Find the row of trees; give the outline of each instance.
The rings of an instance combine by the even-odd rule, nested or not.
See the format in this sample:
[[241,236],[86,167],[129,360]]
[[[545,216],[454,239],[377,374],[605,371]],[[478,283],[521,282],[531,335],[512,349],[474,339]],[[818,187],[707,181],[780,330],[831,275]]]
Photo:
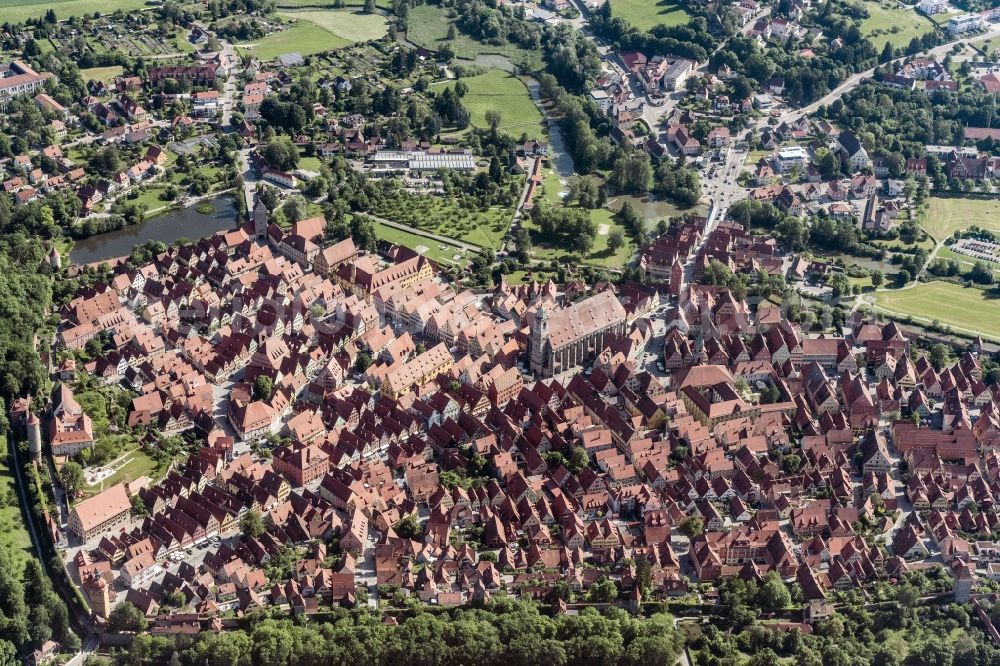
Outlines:
[[537,226],[541,239],[555,246],[564,248],[584,254],[589,253],[593,246],[597,232],[597,226],[587,209],[558,207],[539,205],[530,210],[533,223]]
[[72,632],[67,606],[53,590],[51,582],[36,559],[27,559],[22,570],[17,568],[9,549],[0,547],[0,665],[18,663],[14,655],[18,650],[33,649],[52,639],[60,641],[70,649],[79,649],[80,639]]
[[[539,613],[536,606],[502,597],[491,602],[487,609],[434,613],[417,610],[414,614],[397,617],[398,625],[386,625],[379,615],[366,611],[335,611],[329,622],[315,622],[302,627],[287,619],[262,619],[241,630],[219,633],[206,632],[193,637],[166,638],[139,634],[130,648],[114,657],[115,664],[138,666],[157,664],[212,666],[250,666],[254,664],[410,664],[414,666],[456,664],[499,665],[522,664],[673,664],[684,643],[670,616],[656,614],[646,620],[630,616],[624,610],[613,608],[603,615],[590,608],[574,616],[564,615],[553,618]],[[108,663],[104,658],[92,659],[94,666]]]

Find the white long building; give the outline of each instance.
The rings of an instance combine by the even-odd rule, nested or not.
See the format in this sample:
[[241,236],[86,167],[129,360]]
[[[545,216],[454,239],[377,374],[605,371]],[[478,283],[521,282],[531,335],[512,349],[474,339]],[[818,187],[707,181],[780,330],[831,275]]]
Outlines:
[[431,172],[441,170],[450,170],[470,172],[476,169],[475,159],[473,155],[463,152],[394,151],[388,150],[380,150],[368,157],[366,162],[378,171],[394,171]]
[[23,61],[15,60],[0,65],[0,108],[13,97],[25,94],[31,94],[43,87],[46,80],[54,78],[53,74],[47,72],[39,74]]

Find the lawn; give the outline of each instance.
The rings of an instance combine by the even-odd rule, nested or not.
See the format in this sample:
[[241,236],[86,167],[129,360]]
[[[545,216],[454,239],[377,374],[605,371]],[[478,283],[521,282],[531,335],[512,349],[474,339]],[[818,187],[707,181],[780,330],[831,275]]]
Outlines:
[[298,163],[298,168],[303,170],[310,171],[319,172],[322,164],[320,158],[313,156],[301,156]]
[[956,231],[963,230],[973,225],[995,232],[1000,232],[1000,199],[986,198],[930,197],[927,213],[921,223],[924,229],[938,240],[951,235]]
[[339,37],[316,24],[305,20],[300,20],[294,25],[276,33],[271,34],[250,44],[238,45],[240,50],[250,54],[264,61],[270,61],[281,55],[296,52],[304,56],[311,55],[343,47],[349,45],[353,40]]
[[49,0],[45,2],[25,2],[21,0],[0,0],[1,14],[5,22],[16,23],[21,23],[28,19],[42,17],[50,7],[54,10],[58,19],[62,20],[70,17],[96,13],[109,14],[120,8],[126,11],[149,8],[146,0],[111,0],[106,2],[101,0]]
[[15,570],[21,570],[30,553],[31,547],[30,536],[26,528],[15,486],[15,478],[9,466],[9,452],[6,437],[0,435],[0,445],[3,449],[0,459],[0,486],[3,498],[7,501],[0,508],[0,547],[8,551],[14,561]]
[[[624,230],[614,217],[614,211],[604,208],[590,211],[591,218],[597,226],[598,232],[591,252],[582,258],[585,263],[608,268],[624,268],[636,251],[636,245],[626,233],[624,245],[612,254],[607,250],[607,240],[611,230],[618,228]],[[548,245],[536,238],[534,225],[529,217],[524,217],[524,225],[532,234],[532,259],[548,262],[554,259],[562,261],[570,257],[572,253],[566,250]],[[559,177],[554,171],[547,168],[542,186],[542,190],[536,198],[537,202],[552,205],[562,205],[562,198],[565,188]]]
[[305,11],[281,12],[281,16],[291,19],[306,20],[326,30],[335,36],[350,42],[361,42],[380,39],[387,33],[387,22],[384,16],[377,14],[367,14],[357,11],[331,10],[307,10]]
[[900,239],[871,239],[867,241],[876,246],[885,248],[889,251],[896,247],[901,246],[908,248],[920,248],[929,251],[933,248],[935,244],[933,240],[929,236],[914,244],[906,244]]
[[634,27],[642,31],[647,31],[657,25],[662,24],[668,26],[684,25],[690,20],[690,16],[680,4],[672,0],[607,0],[611,2],[612,16],[624,18]]
[[169,461],[160,462],[151,457],[139,448],[124,454],[124,458],[116,466],[116,471],[99,483],[87,486],[84,495],[91,495],[113,486],[118,483],[134,481],[144,475],[156,480],[165,476]]
[[435,51],[445,43],[449,44],[459,59],[473,60],[484,54],[498,54],[507,56],[516,61],[527,61],[530,70],[541,66],[540,53],[531,52],[510,44],[499,46],[487,45],[459,32],[453,40],[446,40],[449,24],[453,22],[439,5],[427,3],[411,8],[407,21],[408,31],[406,36],[409,41],[428,50]]
[[895,49],[907,46],[913,37],[919,37],[928,32],[932,32],[934,27],[924,16],[911,9],[897,7],[895,2],[882,2],[868,1],[863,3],[864,7],[869,13],[869,17],[861,22],[861,29],[864,35],[870,38],[880,53],[886,42],[890,42]]
[[[634,241],[626,234],[624,244],[613,254],[607,249],[607,241],[610,231],[616,228],[626,230],[614,219],[614,213],[607,209],[590,210],[591,218],[597,226],[598,232],[590,253],[582,257],[583,263],[608,268],[620,269],[625,268],[637,250]],[[525,216],[524,225],[532,234],[532,246],[531,255],[533,262],[539,260],[547,263],[554,259],[564,262],[571,257],[572,252],[548,245],[536,237],[536,230],[530,218]]]
[[745,168],[749,168],[752,170],[758,164],[760,160],[768,157],[774,153],[774,151],[764,150],[752,150],[748,152],[744,165]]
[[[523,132],[531,136],[541,137],[544,125],[541,112],[532,100],[526,87],[520,79],[501,70],[491,69],[486,74],[460,79],[469,86],[469,90],[462,100],[463,105],[469,110],[472,125],[482,128],[488,127],[486,111],[495,110],[501,113],[500,130],[518,138]],[[437,86],[433,90],[440,92]]]
[[1000,340],[1000,300],[988,299],[985,290],[969,287],[962,287],[953,283],[941,281],[924,282],[907,289],[880,291],[876,293],[876,303],[879,308],[891,313],[910,315],[919,321],[928,322],[935,320],[970,333],[982,331],[983,335]]
[[549,271],[535,271],[519,270],[505,275],[504,278],[507,284],[514,285],[519,285],[533,282],[542,283],[546,282],[550,278],[554,280],[557,276],[556,273]]
[[379,222],[374,222],[375,231],[379,238],[394,244],[407,247],[440,264],[447,265],[463,266],[467,265],[471,257],[470,253],[456,246],[449,245],[408,232],[387,226]]
[[134,199],[123,199],[127,202],[146,206],[148,211],[172,205],[174,202],[162,200],[158,197],[166,188],[165,184],[155,183],[150,185]]
[[117,76],[121,75],[123,71],[122,66],[110,66],[106,67],[98,67],[80,70],[80,74],[84,81],[94,80],[108,83]]

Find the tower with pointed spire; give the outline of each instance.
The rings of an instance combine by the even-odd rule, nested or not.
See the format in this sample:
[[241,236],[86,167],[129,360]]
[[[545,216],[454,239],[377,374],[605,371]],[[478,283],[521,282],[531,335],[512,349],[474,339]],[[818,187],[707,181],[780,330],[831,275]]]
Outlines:
[[30,412],[26,422],[27,438],[30,455],[33,461],[40,461],[42,448],[41,444],[40,421],[34,412]]
[[529,357],[530,362],[529,365],[531,372],[540,373],[545,366],[545,351],[548,335],[550,313],[544,304],[540,304],[533,318],[531,329]]

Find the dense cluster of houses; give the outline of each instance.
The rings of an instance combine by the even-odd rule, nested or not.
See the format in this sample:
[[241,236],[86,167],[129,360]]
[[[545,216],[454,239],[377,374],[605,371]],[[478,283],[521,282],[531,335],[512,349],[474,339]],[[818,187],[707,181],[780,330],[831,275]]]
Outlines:
[[[308,218],[280,228],[258,197],[246,226],[169,249],[141,265],[125,262],[60,308],[56,342],[63,357],[88,347],[88,354],[63,361],[50,405],[40,411],[26,397],[11,405],[11,423],[26,430],[32,456],[41,456],[43,424],[56,465],[96,445],[93,423],[72,392],[77,370],[131,392],[125,423],[152,450],[164,436],[183,435],[203,446],[162,476],[120,482],[71,506],[65,533],[52,532],[69,549],[70,568],[96,616],[104,618],[124,599],[154,620],[154,633],[185,631],[202,618],[272,607],[309,615],[324,606],[361,604],[378,589],[399,589],[428,603],[459,606],[501,592],[551,602],[558,583],[578,592],[608,577],[635,603],[641,599],[635,561],[649,561],[655,595],[686,595],[692,582],[761,578],[769,570],[798,583],[806,596],[805,621],[823,620],[832,612],[831,594],[900,574],[938,555],[953,574],[959,599],[968,597],[976,573],[1000,579],[995,496],[1000,490],[1000,456],[980,452],[1000,443],[1000,388],[984,384],[978,341],[953,364],[936,369],[897,324],[867,320],[856,311],[840,331],[810,332],[787,320],[777,302],[749,300],[698,281],[714,260],[736,273],[783,275],[787,267],[775,241],[725,220],[706,234],[704,217],[676,221],[640,251],[642,282],[500,285],[486,293],[450,284],[427,257],[397,245],[361,252],[350,238],[331,242],[324,218]],[[864,229],[889,230],[903,206],[901,185],[852,132],[801,119],[767,128],[759,140],[775,153],[755,164],[753,199],[772,201],[787,213],[857,217]],[[3,187],[23,202],[56,187],[74,187],[86,210],[158,172],[168,158],[157,146],[109,181],[91,178],[54,146],[14,157]],[[359,116],[335,118],[314,107],[329,140],[315,146],[322,157],[349,152],[387,170],[475,169],[472,156],[409,142],[390,152]],[[107,126],[103,142],[146,142],[155,126],[138,100],[144,81],[123,75],[109,88],[93,87],[81,105]],[[157,89],[191,85],[192,116],[210,119],[221,109],[214,82],[228,74],[221,60],[152,68],[147,82]],[[663,156],[665,145],[633,129],[645,108],[624,77],[606,74],[590,97],[614,121],[616,136]],[[627,72],[651,98],[683,88],[697,65],[687,59],[619,53]],[[686,156],[730,144],[729,128],[721,125],[695,139],[695,115],[681,110],[668,117],[665,139]],[[266,95],[292,83],[290,75],[253,66],[242,94],[245,139]],[[995,158],[954,149],[946,161],[954,178],[992,177]],[[949,83],[938,63],[916,60],[882,84]],[[795,19],[761,17],[750,34],[762,40],[805,37]],[[813,163],[820,149],[836,152],[853,177],[824,180]],[[531,139],[522,146],[516,163],[535,184],[545,145]],[[661,322],[660,373],[647,370],[643,360]],[[65,124],[74,121],[56,101],[41,92],[34,101]],[[714,111],[743,114],[754,106],[713,95]],[[792,261],[791,278],[829,270],[817,262]],[[296,175],[265,168],[263,179],[294,188]],[[262,515],[263,532],[249,534],[240,521],[252,511]],[[741,0],[746,24],[760,11],[755,0]],[[926,159],[906,161],[907,174],[926,174]],[[351,80],[339,76],[318,83],[349,91]],[[786,82],[778,76],[765,84],[769,94],[781,95]],[[290,572],[268,566],[294,551]],[[725,80],[722,72],[708,79],[707,97]],[[63,174],[46,174],[38,165],[44,156]]]
[[[169,250],[142,266],[119,265],[110,283],[84,291],[61,311],[60,343],[68,349],[99,333],[109,343],[83,370],[134,390],[127,422],[170,434],[193,432],[204,447],[155,483],[147,479],[116,485],[72,507],[68,528],[78,580],[98,616],[125,598],[154,618],[181,604],[203,616],[273,606],[309,614],[323,604],[358,604],[372,585],[397,586],[429,603],[462,604],[502,591],[547,601],[556,582],[578,591],[607,576],[635,598],[635,558],[649,559],[658,595],[688,593],[675,543],[680,523],[697,515],[705,531],[691,540],[690,557],[698,581],[776,572],[799,581],[807,595],[806,620],[820,620],[830,612],[829,591],[859,587],[941,552],[960,586],[968,583],[978,561],[968,540],[992,535],[995,460],[977,453],[1000,439],[997,388],[983,385],[977,347],[938,372],[924,357],[911,358],[909,340],[898,326],[851,317],[843,335],[805,333],[766,301],[753,308],[724,288],[684,282],[676,269],[693,258],[697,275],[712,257],[738,270],[782,271],[774,244],[727,221],[702,240],[699,220],[674,224],[642,253],[646,274],[674,299],[664,315],[663,378],[639,366],[662,295],[639,283],[500,286],[487,295],[455,290],[425,258],[398,247],[360,253],[349,239],[332,244],[322,239],[323,219],[305,219],[283,231],[258,206],[246,227]],[[50,433],[65,457],[93,443],[92,427],[65,382],[54,394]],[[292,547],[297,558],[288,579],[268,578],[267,563]],[[264,517],[263,535],[241,536],[240,518],[252,510]],[[222,422],[214,417],[220,385],[237,374]],[[420,535],[400,536],[397,525],[408,515],[419,516]],[[193,546],[208,543],[201,565],[177,563]],[[11,410],[15,424],[37,418],[23,400]],[[246,452],[245,444],[271,441],[267,458]],[[254,389],[260,376],[270,378],[270,396]],[[915,510],[896,522],[903,496]],[[586,453],[584,467],[570,465],[577,448]],[[907,482],[896,475],[900,459],[906,461]]]

